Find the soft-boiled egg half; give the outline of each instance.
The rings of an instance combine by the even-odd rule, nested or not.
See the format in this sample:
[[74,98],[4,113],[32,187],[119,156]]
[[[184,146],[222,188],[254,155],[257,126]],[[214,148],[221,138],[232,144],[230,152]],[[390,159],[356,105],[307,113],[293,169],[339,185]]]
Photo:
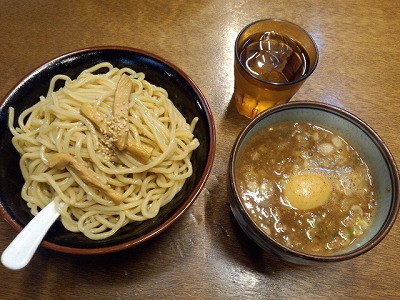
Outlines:
[[329,180],[324,176],[319,174],[309,173],[307,174],[299,174],[291,177],[283,187],[283,195],[292,207],[302,210],[310,210],[319,207],[328,202],[332,192],[332,186]]

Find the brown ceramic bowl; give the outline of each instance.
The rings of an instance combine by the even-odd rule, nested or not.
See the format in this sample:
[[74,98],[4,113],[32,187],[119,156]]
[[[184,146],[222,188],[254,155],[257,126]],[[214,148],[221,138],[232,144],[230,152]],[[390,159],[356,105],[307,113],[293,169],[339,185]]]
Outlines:
[[[289,102],[272,108],[260,114],[247,125],[239,135],[233,147],[230,158],[228,174],[228,188],[230,195],[230,206],[235,218],[245,233],[257,244],[262,248],[277,255],[287,261],[302,264],[310,264],[320,262],[331,262],[347,260],[358,256],[372,249],[387,235],[394,223],[398,213],[400,200],[399,195],[399,174],[393,157],[380,137],[364,122],[352,114],[340,108],[326,104],[314,102]],[[255,133],[271,125],[284,121],[290,121],[309,122],[335,132],[351,144],[361,155],[367,163],[376,188],[376,197],[377,205],[376,212],[371,225],[364,235],[346,249],[327,255],[313,255],[294,250],[278,242],[272,238],[255,223],[243,204],[236,181],[236,170],[237,158],[242,148]]]
[[193,152],[191,160],[193,165],[194,173],[185,183],[182,189],[169,204],[163,207],[155,218],[141,222],[135,222],[126,226],[113,236],[104,240],[96,241],[86,238],[83,234],[68,232],[59,221],[55,223],[45,237],[42,246],[54,250],[68,253],[81,254],[99,254],[118,251],[140,244],[154,237],[164,231],[180,217],[195,200],[201,191],[210,173],[215,154],[216,140],[215,126],[210,108],[203,94],[191,78],[175,65],[156,55],[138,49],[115,47],[101,47],[81,50],[66,54],[56,58],[42,65],[22,79],[0,102],[0,213],[3,217],[15,230],[20,231],[31,220],[32,216],[20,194],[23,181],[19,168],[19,155],[10,142],[12,137],[7,126],[9,106],[15,107],[16,117],[25,109],[37,102],[40,96],[46,94],[50,79],[57,74],[65,74],[75,79],[83,70],[100,62],[107,61],[120,68],[129,67],[138,72],[144,72],[148,81],[167,90],[171,99],[187,120],[192,120],[195,116],[200,118],[194,133],[200,142],[200,146]]

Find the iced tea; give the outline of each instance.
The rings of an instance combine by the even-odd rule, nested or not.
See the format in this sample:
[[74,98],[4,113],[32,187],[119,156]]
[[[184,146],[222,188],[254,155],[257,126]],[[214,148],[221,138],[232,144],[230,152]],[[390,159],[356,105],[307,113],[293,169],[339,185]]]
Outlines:
[[[235,81],[234,99],[239,113],[251,119],[260,112],[275,105],[287,102],[297,91],[305,80],[313,71],[317,65],[318,55],[316,45],[308,34],[298,26],[289,22],[273,19],[269,19],[256,22],[243,29],[236,40]],[[262,31],[263,27],[267,30]]]

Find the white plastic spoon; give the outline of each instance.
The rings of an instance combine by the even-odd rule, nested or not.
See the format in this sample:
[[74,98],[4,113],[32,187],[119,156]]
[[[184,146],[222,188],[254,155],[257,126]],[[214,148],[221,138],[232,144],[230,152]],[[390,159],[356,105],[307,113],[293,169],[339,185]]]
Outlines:
[[1,259],[2,264],[6,267],[13,270],[18,270],[26,266],[30,261],[33,255],[43,239],[48,230],[59,216],[60,215],[57,209],[56,209],[54,201],[52,201],[34,217],[16,237],[5,250],[2,254]]

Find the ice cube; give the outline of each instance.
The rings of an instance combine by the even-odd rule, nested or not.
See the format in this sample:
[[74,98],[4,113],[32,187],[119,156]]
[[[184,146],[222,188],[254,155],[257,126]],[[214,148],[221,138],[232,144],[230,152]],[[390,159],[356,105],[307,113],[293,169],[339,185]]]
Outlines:
[[281,35],[276,32],[272,31],[263,33],[260,37],[259,40],[252,43],[247,46],[245,57],[246,57],[245,63],[248,70],[255,76],[267,81],[276,82],[285,82],[292,81],[304,63],[301,49],[299,47],[296,42],[289,38]]

